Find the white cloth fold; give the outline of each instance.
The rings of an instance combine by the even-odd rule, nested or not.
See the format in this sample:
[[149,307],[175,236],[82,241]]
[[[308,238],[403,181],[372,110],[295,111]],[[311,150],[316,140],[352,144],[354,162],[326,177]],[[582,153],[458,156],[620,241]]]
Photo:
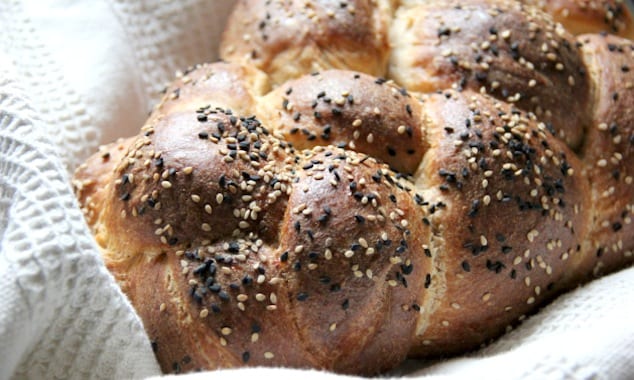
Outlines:
[[[137,379],[161,375],[140,321],[104,266],[69,185],[72,170],[96,150],[99,144],[136,133],[163,87],[178,69],[197,63],[215,60],[219,34],[233,1],[215,0],[90,0],[7,0],[0,2],[0,224],[0,379],[80,378]],[[409,361],[388,376],[429,378],[582,379],[591,378],[626,379],[634,377],[634,269],[627,269],[566,294],[495,343],[470,355],[437,363]],[[213,372],[215,377],[227,379],[253,375],[283,378],[345,378],[324,372],[281,369],[245,369]],[[179,378],[199,378],[210,374],[195,374]]]

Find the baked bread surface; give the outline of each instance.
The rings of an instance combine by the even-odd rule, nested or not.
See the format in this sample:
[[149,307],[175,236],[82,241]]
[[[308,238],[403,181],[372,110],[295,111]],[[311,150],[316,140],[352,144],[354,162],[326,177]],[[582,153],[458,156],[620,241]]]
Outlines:
[[[72,184],[107,265],[143,320],[163,372],[264,365],[322,369],[343,373],[372,375],[392,369],[408,357],[425,358],[449,356],[475,349],[504,333],[566,290],[633,263],[634,141],[634,41],[612,34],[596,34],[599,13],[581,29],[559,25],[560,6],[501,0],[413,1],[239,1],[228,24],[220,51],[225,61],[198,65],[178,74],[137,135],[105,146],[77,170]],[[606,30],[623,36],[629,28],[629,13],[623,7]],[[583,8],[583,0],[565,6]]]

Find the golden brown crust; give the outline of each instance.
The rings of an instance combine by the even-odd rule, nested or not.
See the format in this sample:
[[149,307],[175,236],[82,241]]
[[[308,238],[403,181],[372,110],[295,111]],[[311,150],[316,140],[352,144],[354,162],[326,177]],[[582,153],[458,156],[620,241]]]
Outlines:
[[[102,211],[103,206],[106,201],[108,189],[111,185],[112,179],[112,172],[115,166],[119,164],[135,138],[131,137],[126,139],[121,139],[115,142],[105,145],[99,147],[99,151],[91,156],[82,164],[76,170],[73,177],[73,187],[85,218],[89,226],[93,227],[95,226]],[[92,232],[97,232],[94,228]]]
[[[575,39],[537,9],[508,0],[439,2],[402,1],[391,32],[405,32],[392,52],[400,68],[388,80],[346,70],[328,70],[282,83],[282,79],[315,69],[302,60],[283,69],[279,47],[314,54],[304,38],[325,42],[342,35],[338,60],[314,67],[335,67],[367,60],[366,72],[373,72],[384,58],[385,29],[398,2],[240,2],[247,23],[233,19],[225,40],[237,44],[236,31],[268,8],[272,13],[259,33],[268,33],[261,60],[246,60],[261,66],[223,62],[196,66],[178,75],[137,136],[105,147],[78,170],[73,183],[87,219],[103,251],[103,258],[142,318],[164,372],[261,365],[324,369],[337,372],[371,375],[393,368],[407,357],[447,356],[475,348],[493,339],[568,288],[633,263],[634,90],[632,41],[605,35],[584,35]],[[303,35],[293,28],[312,11],[317,19]],[[280,23],[282,9],[293,9],[290,29]],[[361,44],[367,48],[347,62],[346,56]],[[330,21],[322,17],[335,4]],[[434,91],[424,95],[411,89]],[[344,28],[341,22],[359,22]],[[410,63],[403,54],[413,53]]]
[[[406,357],[418,314],[412,306],[423,302],[423,282],[408,279],[428,275],[431,263],[421,248],[429,229],[422,222],[423,211],[408,191],[398,186],[396,175],[373,158],[333,147],[318,147],[309,151],[297,151],[270,135],[255,118],[234,117],[230,112],[210,108],[202,112],[178,112],[151,119],[112,174],[113,184],[103,202],[99,221],[106,232],[103,255],[140,314],[155,345],[163,370],[226,367],[245,365],[279,365],[322,368],[342,372],[371,374],[385,370]],[[187,330],[184,339],[170,340]],[[258,334],[258,342],[252,342],[254,332]],[[329,313],[314,313],[324,307]]]
[[561,23],[567,30],[576,35],[587,33],[595,33],[606,32],[615,34],[630,39],[634,39],[634,24],[631,11],[624,0],[522,0],[522,2],[528,4],[539,7],[552,16],[555,21]]
[[430,203],[430,220],[434,231],[429,245],[437,268],[432,278],[433,298],[428,298],[427,312],[421,319],[413,353],[422,356],[452,354],[475,348],[484,342],[501,334],[507,326],[514,324],[538,305],[552,299],[566,284],[561,283],[572,259],[581,254],[578,248],[586,234],[589,203],[587,182],[582,175],[581,164],[572,151],[532,117],[505,103],[470,91],[459,92],[447,91],[442,94],[432,95],[425,100],[425,117],[432,144],[415,176],[417,188]]
[[179,111],[193,111],[211,104],[226,109],[230,109],[234,112],[241,115],[247,115],[251,113],[255,103],[254,98],[270,91],[268,76],[253,67],[222,62],[217,62],[212,64],[205,63],[191,67],[184,71],[177,73],[176,78],[170,85],[165,88],[164,95],[159,103],[154,107],[153,114],[167,114]]
[[420,102],[405,90],[385,80],[356,72],[339,70],[328,70],[285,83],[264,97],[258,104],[257,113],[270,128],[282,134],[284,138],[298,148],[303,149],[319,145],[335,145],[371,155],[390,165],[394,169],[403,173],[413,174],[427,147],[427,140],[421,127]]
[[274,84],[279,84],[307,73],[333,68],[349,69],[368,73],[377,76],[385,75],[389,50],[387,36],[391,14],[392,2],[384,0],[374,1],[367,0],[337,1],[303,1],[293,0],[275,1],[241,0],[236,5],[223,35],[220,51],[221,58],[229,61],[249,63],[269,74]]
[[578,40],[582,43],[582,51],[589,67],[594,86],[594,103],[592,128],[588,130],[581,154],[586,165],[589,180],[592,185],[592,200],[594,207],[592,222],[592,232],[587,241],[587,256],[593,258],[586,270],[594,275],[612,272],[625,260],[631,260],[634,253],[634,224],[632,220],[634,211],[634,42],[613,36],[589,35],[581,35]]
[[[554,23],[544,14],[536,9],[524,7],[516,1],[498,0],[454,0],[445,2],[425,2],[413,7],[400,9],[396,14],[390,36],[393,48],[390,60],[389,76],[409,90],[427,92],[449,88],[466,88],[491,94],[500,99],[510,102],[527,111],[534,112],[540,119],[552,125],[559,137],[575,148],[580,144],[589,115],[590,95],[587,76],[572,35]],[[571,114],[570,109],[579,110]]]

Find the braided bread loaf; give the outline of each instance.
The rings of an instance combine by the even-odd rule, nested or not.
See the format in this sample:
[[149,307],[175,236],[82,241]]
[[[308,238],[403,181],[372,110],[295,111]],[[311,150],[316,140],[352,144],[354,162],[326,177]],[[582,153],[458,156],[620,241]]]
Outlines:
[[[77,195],[109,267],[143,320],[164,372],[252,365],[311,367],[346,373],[373,374],[393,368],[407,357],[430,357],[463,353],[495,338],[565,290],[634,262],[634,99],[634,42],[611,34],[587,34],[575,37],[535,6],[505,0],[324,2],[241,1],[228,23],[222,46],[223,62],[199,65],[179,74],[138,135],[104,147],[77,170],[74,181]],[[621,10],[610,19],[616,32],[632,30],[628,12]]]

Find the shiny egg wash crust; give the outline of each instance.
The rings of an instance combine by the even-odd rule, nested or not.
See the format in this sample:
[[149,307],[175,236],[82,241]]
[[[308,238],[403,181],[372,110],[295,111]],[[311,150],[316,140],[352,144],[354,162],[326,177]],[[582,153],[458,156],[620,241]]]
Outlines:
[[[194,160],[205,158],[221,173],[218,177],[199,176],[186,154],[172,155],[161,148],[162,137],[155,137],[158,129],[167,135],[171,116],[145,128],[117,169],[115,192],[121,206],[119,226],[139,222],[138,232],[160,241],[158,259],[178,262],[172,268],[171,281],[186,282],[191,302],[187,317],[204,320],[220,346],[232,348],[235,363],[275,363],[276,347],[257,343],[268,334],[288,335],[279,328],[257,318],[262,313],[280,313],[278,304],[310,314],[312,308],[337,308],[317,321],[298,317],[288,323],[304,325],[306,336],[293,337],[300,349],[323,351],[322,355],[335,355],[338,346],[348,344],[344,338],[359,320],[375,318],[355,311],[377,288],[403,301],[395,309],[394,319],[409,319],[410,329],[403,329],[408,338],[418,316],[423,289],[431,286],[430,281],[409,283],[410,276],[431,278],[429,252],[423,244],[427,229],[423,198],[411,191],[411,184],[372,157],[332,146],[297,151],[289,144],[272,136],[256,119],[233,116],[231,111],[204,107],[193,114],[176,115],[175,119],[190,118],[189,128],[169,133],[169,144],[180,146],[178,133],[192,134],[183,144],[197,144],[190,150]],[[185,353],[169,370],[182,371],[194,355]],[[303,342],[312,342],[325,339],[323,347],[301,347]],[[167,314],[173,306],[168,301],[154,306]],[[161,338],[154,338],[154,345],[160,355]],[[407,288],[408,296],[396,295],[399,288]],[[410,224],[415,224],[416,236],[412,236]],[[333,230],[332,218],[339,220]]]
[[[515,292],[524,305],[515,308],[528,312],[533,303],[550,298],[561,274],[551,268],[551,260],[565,260],[579,251],[571,216],[584,208],[568,188],[575,171],[567,156],[575,156],[532,116],[478,93],[449,91],[416,99],[401,91],[389,91],[396,99],[407,98],[409,103],[397,107],[407,116],[413,104],[418,113],[417,131],[400,133],[396,122],[395,137],[427,136],[434,144],[423,141],[420,145],[430,147],[415,176],[424,180],[415,183],[412,178],[394,172],[368,155],[330,145],[301,150],[274,136],[257,119],[235,116],[231,111],[207,107],[157,118],[147,126],[118,166],[114,196],[119,200],[121,219],[111,229],[131,223],[142,223],[135,230],[158,242],[156,255],[168,254],[172,267],[170,281],[186,282],[190,301],[184,318],[200,319],[215,332],[218,346],[232,348],[234,364],[275,363],[276,349],[261,343],[268,333],[284,336],[289,333],[256,317],[262,313],[279,313],[280,298],[288,309],[337,306],[341,315],[330,313],[319,324],[309,326],[307,337],[288,336],[288,341],[313,341],[329,333],[328,348],[334,350],[337,333],[355,318],[354,307],[367,302],[367,297],[354,296],[380,281],[388,288],[409,287],[411,275],[421,289],[397,307],[420,332],[420,342],[428,353],[438,335],[452,334],[451,316],[439,314],[430,319],[421,313],[438,307],[437,302],[450,303],[452,312],[461,313],[486,305],[485,313],[504,319],[504,327],[518,321],[516,313],[508,313],[518,301],[511,298],[501,305],[492,298],[507,281],[524,282],[526,292]],[[431,269],[436,240],[462,239],[452,266],[444,268],[441,276]],[[507,207],[510,221],[519,212],[535,226],[522,232],[509,222],[492,232],[488,208]],[[319,74],[326,77],[343,75],[376,87],[394,86],[382,80],[344,71]],[[192,370],[194,354],[185,350],[169,371]],[[433,287],[436,276],[445,288],[445,299],[425,297],[423,289]],[[356,126],[348,126],[365,134],[372,118],[381,114],[371,107]],[[459,293],[470,275],[492,279],[470,285],[469,300]],[[445,231],[447,214],[465,227]],[[214,177],[196,170],[204,162],[219,173]],[[174,312],[169,301],[154,305],[161,313]],[[516,247],[505,242],[517,233],[526,235]],[[331,218],[342,220],[342,211],[346,216],[332,237]],[[535,227],[550,223],[552,232],[539,235]],[[303,133],[305,144],[322,142]],[[478,341],[481,334],[473,327],[475,336],[462,338]],[[424,124],[444,126],[423,132]],[[161,340],[155,337],[154,344],[160,356]],[[411,234],[410,223],[416,223],[417,237]],[[466,194],[474,199],[467,204],[460,203]],[[341,147],[353,147],[354,136]],[[345,118],[343,108],[332,118]],[[328,95],[318,90],[317,100]],[[363,96],[352,101],[364,105]],[[315,193],[329,194],[315,200]],[[290,359],[302,365],[302,358]],[[376,260],[390,264],[377,266]],[[442,276],[455,276],[450,282]],[[288,323],[301,324],[300,319]]]
[[[405,1],[397,11],[393,2],[346,1],[333,13],[322,2],[239,2],[249,17],[231,20],[233,31],[257,27],[250,39],[234,39],[221,51],[242,64],[223,62],[195,66],[178,75],[138,136],[107,147],[78,170],[74,184],[87,218],[104,253],[106,263],[141,316],[164,372],[262,365],[328,369],[336,372],[370,375],[386,371],[409,357],[439,357],[472,350],[501,335],[567,289],[633,262],[634,91],[634,42],[605,34],[573,36],[535,9],[509,1],[447,1],[449,9],[432,2]],[[306,24],[330,21],[307,36],[317,41],[341,32],[339,22],[357,20],[348,32],[359,38],[348,49],[339,45],[336,51],[368,50],[345,59],[326,49],[325,60],[303,59],[318,55],[320,43],[297,53],[298,59],[279,66],[280,40],[288,51],[306,42],[305,34],[281,33],[280,14],[299,18]],[[365,73],[329,69],[369,60]],[[251,52],[243,62],[233,54]],[[382,50],[388,39],[392,42],[392,51]],[[266,14],[264,22],[252,21]]]

